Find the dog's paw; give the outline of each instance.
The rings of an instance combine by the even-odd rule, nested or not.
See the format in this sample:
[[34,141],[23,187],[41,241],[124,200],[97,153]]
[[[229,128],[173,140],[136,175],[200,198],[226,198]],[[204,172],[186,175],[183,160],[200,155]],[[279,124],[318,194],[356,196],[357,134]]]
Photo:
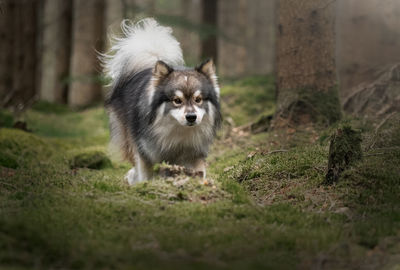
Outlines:
[[133,168],[128,171],[128,172],[125,176],[125,180],[127,181],[129,185],[133,185],[138,182],[140,182],[136,179],[136,177],[137,179],[136,174],[135,168]]

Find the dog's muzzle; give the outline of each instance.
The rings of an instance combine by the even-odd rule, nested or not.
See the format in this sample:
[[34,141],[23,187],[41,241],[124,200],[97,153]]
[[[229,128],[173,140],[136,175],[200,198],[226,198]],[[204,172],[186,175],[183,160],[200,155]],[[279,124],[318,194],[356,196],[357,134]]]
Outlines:
[[196,113],[187,113],[185,117],[189,125],[194,125],[196,121],[197,117]]

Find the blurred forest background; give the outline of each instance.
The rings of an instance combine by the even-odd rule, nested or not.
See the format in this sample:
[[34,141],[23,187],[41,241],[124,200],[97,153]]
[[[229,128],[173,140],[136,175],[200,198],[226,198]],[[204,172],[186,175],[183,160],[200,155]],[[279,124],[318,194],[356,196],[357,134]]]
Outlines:
[[[21,110],[38,100],[68,104],[73,107],[87,106],[101,100],[104,95],[102,87],[106,79],[102,77],[96,51],[103,52],[107,50],[107,34],[120,32],[119,23],[124,19],[138,20],[148,16],[156,17],[162,24],[173,26],[175,37],[181,42],[187,64],[193,65],[208,57],[213,57],[217,65],[219,75],[223,78],[238,78],[250,75],[278,74],[280,65],[277,61],[281,52],[276,44],[289,44],[290,40],[279,43],[277,33],[282,25],[279,16],[279,1],[267,0],[99,0],[0,0],[0,37],[0,106]],[[378,94],[365,84],[373,83],[400,61],[400,3],[395,0],[378,1],[374,0],[338,0],[315,2],[314,8],[331,12],[336,34],[332,36],[337,75],[339,82],[341,103],[348,112],[365,113],[366,101],[361,99],[357,93],[368,91],[370,97]],[[297,40],[302,36],[307,38],[305,33],[294,31],[290,39]],[[328,17],[320,16],[313,23],[322,23]],[[302,8],[292,4],[293,12]],[[296,70],[294,63],[286,63],[292,67]],[[382,103],[373,113],[382,108]],[[311,59],[309,65],[315,64]],[[385,96],[381,91],[378,95]]]
[[[400,270],[400,0],[0,0],[0,269],[347,269]],[[120,34],[120,24],[123,19],[138,20],[153,16],[163,25],[171,26],[177,39],[181,44],[187,65],[192,66],[211,56],[215,61],[221,85],[221,108],[224,121],[207,159],[207,179],[192,178],[177,170],[170,177],[154,179],[129,186],[124,176],[133,165],[114,159],[110,153],[108,117],[103,105],[108,79],[103,76],[97,53],[108,51],[107,34]],[[168,172],[168,165],[156,164],[157,173]]]

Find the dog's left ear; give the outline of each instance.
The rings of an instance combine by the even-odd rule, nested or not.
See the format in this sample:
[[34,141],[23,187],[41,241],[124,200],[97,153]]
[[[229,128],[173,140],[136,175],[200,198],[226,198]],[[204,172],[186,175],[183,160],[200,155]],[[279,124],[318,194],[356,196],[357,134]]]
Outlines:
[[210,58],[203,62],[195,68],[196,71],[203,74],[211,81],[215,91],[217,98],[219,98],[220,92],[218,81],[216,74],[216,69],[212,59]]
[[209,78],[212,79],[216,74],[216,69],[212,59],[210,58],[209,58],[196,67],[195,66],[195,70],[199,72],[204,74],[205,75]]

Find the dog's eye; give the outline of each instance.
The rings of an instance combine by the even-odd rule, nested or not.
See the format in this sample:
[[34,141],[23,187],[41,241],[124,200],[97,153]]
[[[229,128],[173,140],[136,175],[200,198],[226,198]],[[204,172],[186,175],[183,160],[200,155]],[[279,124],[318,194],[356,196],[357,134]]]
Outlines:
[[203,97],[199,96],[195,98],[195,102],[198,104],[200,104],[202,102],[202,98]]
[[176,96],[173,100],[174,105],[179,106],[183,103],[182,99],[181,99],[177,97]]

